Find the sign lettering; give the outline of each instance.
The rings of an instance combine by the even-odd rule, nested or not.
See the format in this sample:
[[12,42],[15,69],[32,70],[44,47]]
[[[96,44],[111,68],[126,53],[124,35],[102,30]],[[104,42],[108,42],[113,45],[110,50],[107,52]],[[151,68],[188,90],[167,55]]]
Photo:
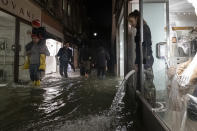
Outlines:
[[34,19],[41,19],[41,9],[40,9],[31,3],[30,1],[26,0],[20,1],[22,0],[0,0],[0,8],[1,8],[18,16],[29,21],[32,21]]

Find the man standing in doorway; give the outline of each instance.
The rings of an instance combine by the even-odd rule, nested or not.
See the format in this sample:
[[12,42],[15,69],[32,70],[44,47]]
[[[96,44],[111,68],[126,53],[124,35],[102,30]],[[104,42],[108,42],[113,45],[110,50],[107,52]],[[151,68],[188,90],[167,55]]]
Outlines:
[[65,42],[67,43],[64,43],[63,47],[59,49],[58,53],[57,53],[56,57],[59,57],[60,67],[60,75],[65,77],[66,78],[68,77],[67,70],[69,62],[72,57],[72,50],[68,47],[70,46],[69,42]]

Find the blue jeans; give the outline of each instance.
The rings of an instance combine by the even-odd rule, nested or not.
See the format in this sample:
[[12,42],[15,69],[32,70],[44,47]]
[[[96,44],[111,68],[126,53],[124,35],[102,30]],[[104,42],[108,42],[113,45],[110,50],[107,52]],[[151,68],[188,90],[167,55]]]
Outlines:
[[60,62],[60,75],[63,76],[68,77],[67,70],[68,66],[68,62]]
[[30,64],[29,70],[30,74],[30,78],[32,81],[36,81],[40,80],[40,73],[39,68],[40,64]]

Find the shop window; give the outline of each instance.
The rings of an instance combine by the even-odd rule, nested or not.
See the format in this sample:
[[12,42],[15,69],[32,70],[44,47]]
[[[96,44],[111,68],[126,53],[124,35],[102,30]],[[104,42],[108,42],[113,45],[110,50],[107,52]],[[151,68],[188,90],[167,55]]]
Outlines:
[[31,36],[31,34],[32,26],[24,23],[22,22],[20,22],[20,29],[19,44],[20,48],[19,53],[19,80],[30,80],[29,75],[29,70],[25,70],[22,68],[24,63],[25,57],[26,56],[25,47],[28,43],[32,41]]
[[[144,97],[161,120],[173,131],[193,131],[197,129],[197,74],[197,30],[196,26],[197,17],[195,11],[195,9],[190,2],[193,0],[184,0],[180,1],[174,0],[169,0],[169,10],[167,10],[166,6],[168,3],[150,3],[143,2],[143,13],[144,19],[149,26],[151,31],[152,37],[152,48],[154,59],[154,63],[152,67],[153,72],[145,70],[144,73],[145,78],[144,89]],[[167,23],[169,24],[168,30],[166,30]],[[168,22],[166,16],[170,15],[169,16],[169,20]],[[149,80],[154,78],[153,82]],[[132,9],[136,8],[135,5]],[[153,77],[151,77],[153,73]]]
[[0,12],[0,73],[0,81],[6,81],[13,80],[14,60],[14,50],[11,48],[14,47],[15,39],[15,17],[12,16],[1,11]]

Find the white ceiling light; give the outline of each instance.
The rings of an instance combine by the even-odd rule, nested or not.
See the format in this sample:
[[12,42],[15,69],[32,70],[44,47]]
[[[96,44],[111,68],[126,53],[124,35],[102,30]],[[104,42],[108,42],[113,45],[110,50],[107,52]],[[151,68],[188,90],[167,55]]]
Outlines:
[[192,3],[193,7],[194,5],[196,16],[197,14],[197,0],[188,0],[188,2]]

